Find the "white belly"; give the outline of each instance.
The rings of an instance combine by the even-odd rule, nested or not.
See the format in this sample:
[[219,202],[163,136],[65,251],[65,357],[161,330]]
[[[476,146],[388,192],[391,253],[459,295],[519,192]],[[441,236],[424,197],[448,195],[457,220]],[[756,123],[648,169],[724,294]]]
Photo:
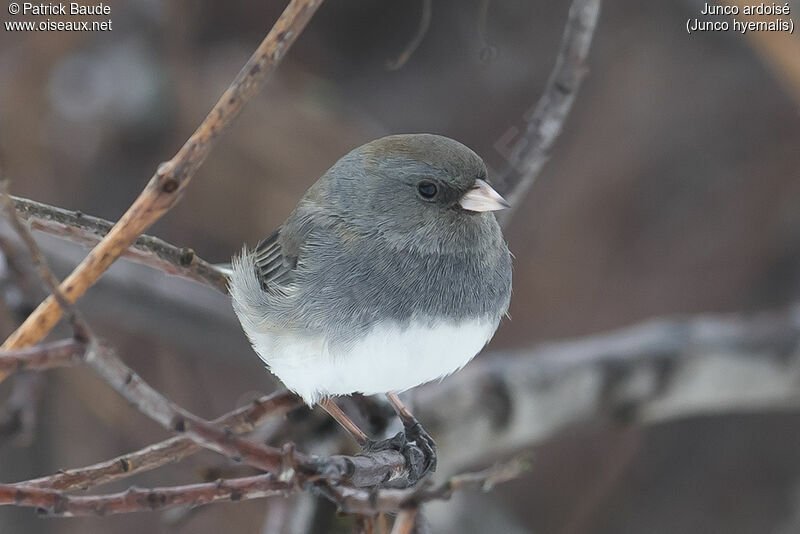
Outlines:
[[323,337],[307,337],[277,332],[259,332],[257,328],[245,328],[254,348],[270,369],[288,388],[301,396],[307,403],[312,404],[323,397],[356,393],[371,394],[402,391],[424,383],[444,377],[458,370],[471,360],[491,338],[497,325],[489,322],[476,320],[454,324],[443,323],[433,327],[414,323],[404,329],[387,323],[374,327],[363,339],[347,349],[332,350]]

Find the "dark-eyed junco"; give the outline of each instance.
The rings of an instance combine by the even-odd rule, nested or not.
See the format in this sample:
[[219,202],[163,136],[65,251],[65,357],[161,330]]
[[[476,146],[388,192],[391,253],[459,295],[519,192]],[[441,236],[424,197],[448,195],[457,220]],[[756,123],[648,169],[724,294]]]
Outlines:
[[285,385],[310,404],[338,395],[389,393],[390,400],[397,400],[395,393],[447,376],[467,364],[492,337],[510,302],[512,271],[510,254],[492,211],[509,206],[488,184],[485,164],[472,150],[450,138],[429,134],[392,135],[368,143],[346,154],[308,190],[282,226],[253,250],[246,249],[233,260],[230,287],[234,309],[256,352]]

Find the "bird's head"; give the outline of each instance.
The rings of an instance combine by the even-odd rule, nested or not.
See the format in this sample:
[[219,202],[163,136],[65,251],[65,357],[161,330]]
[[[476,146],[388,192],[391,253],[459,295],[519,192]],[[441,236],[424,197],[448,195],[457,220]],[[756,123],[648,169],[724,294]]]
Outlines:
[[488,183],[486,166],[480,157],[461,143],[445,137],[431,134],[404,134],[381,138],[357,148],[338,161],[326,174],[326,197],[338,214],[360,229],[380,234],[397,246],[414,246],[433,251],[451,251],[468,249],[487,227],[497,227],[492,211],[508,208],[508,204]]

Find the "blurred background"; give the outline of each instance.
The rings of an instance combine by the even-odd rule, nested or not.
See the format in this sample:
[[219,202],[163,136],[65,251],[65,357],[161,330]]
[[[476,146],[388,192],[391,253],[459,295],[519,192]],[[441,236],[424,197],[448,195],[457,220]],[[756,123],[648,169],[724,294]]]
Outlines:
[[[590,56],[588,75],[550,160],[505,233],[516,259],[511,319],[503,323],[490,348],[509,349],[607,331],[653,317],[704,312],[751,312],[785,306],[800,300],[800,36],[765,32],[749,38],[732,32],[685,33],[686,19],[697,17],[705,2],[621,2],[605,2]],[[343,153],[375,137],[400,132],[435,132],[458,139],[483,156],[493,171],[506,168],[506,148],[537,100],[553,66],[568,10],[568,3],[539,0],[435,0],[427,36],[402,68],[387,69],[418,30],[422,2],[329,1],[324,3],[269,84],[218,143],[177,207],[147,232],[218,262],[226,261],[245,243],[254,244],[282,222],[305,190]],[[145,0],[112,3],[111,32],[0,32],[0,162],[13,194],[116,221],[161,163],[171,157],[207,113],[285,6],[285,2],[244,0],[213,2]],[[590,420],[535,446],[531,471],[488,495],[469,495],[430,516],[435,532],[629,533],[784,533],[800,531],[800,413],[788,411],[695,417],[645,428]],[[276,387],[238,330],[226,299],[204,288],[143,268],[119,265],[79,304],[98,334],[114,341],[125,361],[177,403],[210,419]],[[42,379],[36,423],[25,438],[0,441],[0,480],[11,482],[98,461],[164,439],[166,433],[135,411],[86,369],[50,370]],[[273,500],[208,506],[194,511],[79,519],[38,520],[30,509],[0,508],[0,531],[18,533],[267,532],[269,511],[280,512]],[[185,483],[243,471],[208,453],[105,489]],[[72,268],[81,248],[41,237],[62,277]],[[314,532],[343,530],[329,507],[321,503]],[[187,295],[201,303],[187,311],[174,304]],[[22,299],[35,306],[42,293],[29,287]],[[11,395],[13,380],[0,385],[1,399]],[[800,2],[789,2],[796,23]]]

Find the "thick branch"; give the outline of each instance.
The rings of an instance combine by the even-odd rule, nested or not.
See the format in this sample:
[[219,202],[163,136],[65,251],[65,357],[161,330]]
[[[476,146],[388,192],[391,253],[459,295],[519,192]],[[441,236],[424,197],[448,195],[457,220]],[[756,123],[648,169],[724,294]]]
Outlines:
[[508,168],[494,179],[498,188],[513,206],[502,215],[505,223],[527,193],[549,157],[550,149],[562,130],[586,71],[586,61],[600,12],[601,0],[574,0],[570,9],[558,56],[543,93],[526,125],[525,130],[509,150],[505,145],[510,141],[509,136],[515,136],[519,133],[515,128],[497,142],[496,148],[508,156]]
[[438,385],[420,388],[417,393],[417,415],[447,453],[441,457],[440,468],[445,473],[541,443],[567,427],[591,421],[613,420],[644,425],[693,416],[769,410],[797,410],[800,406],[800,304],[782,311],[748,316],[712,315],[655,320],[607,334],[541,345],[532,349],[486,355]]
[[[168,274],[178,276],[206,284],[224,293],[227,293],[227,278],[224,273],[211,264],[197,256],[191,248],[177,247],[156,237],[141,234],[123,254],[125,258],[160,270]],[[106,236],[113,226],[111,222],[100,218],[18,197],[13,197],[17,213],[30,224],[31,228],[75,242],[85,246],[95,246]]]
[[[174,157],[160,166],[142,193],[103,239],[61,285],[62,292],[72,302],[78,299],[97,279],[138,237],[142,232],[164,214],[177,202],[196,171],[203,162],[223,130],[227,128],[243,107],[262,87],[320,4],[322,0],[292,0],[267,36],[203,122]],[[7,339],[2,348],[9,349],[32,345],[44,337],[59,319],[61,312],[52,295],[40,305],[14,334]]]

